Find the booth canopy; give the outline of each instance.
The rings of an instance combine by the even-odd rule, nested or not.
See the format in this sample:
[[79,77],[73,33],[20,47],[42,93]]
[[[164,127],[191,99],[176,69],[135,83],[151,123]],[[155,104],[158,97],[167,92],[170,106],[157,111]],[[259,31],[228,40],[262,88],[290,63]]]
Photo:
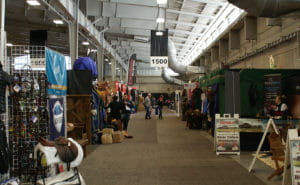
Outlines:
[[225,70],[218,70],[216,71],[211,72],[213,73],[208,74],[203,77],[199,79],[200,87],[206,87],[211,86],[215,84],[224,84],[224,76]]

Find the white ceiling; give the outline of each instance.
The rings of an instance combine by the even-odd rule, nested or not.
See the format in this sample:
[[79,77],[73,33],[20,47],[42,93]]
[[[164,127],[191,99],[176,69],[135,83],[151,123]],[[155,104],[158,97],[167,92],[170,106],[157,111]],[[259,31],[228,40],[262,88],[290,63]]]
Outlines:
[[[177,55],[179,60],[183,59],[187,55],[189,51],[195,44],[198,39],[202,37],[204,32],[214,20],[221,9],[227,4],[227,0],[168,0],[167,6],[158,6],[156,0],[87,0],[87,16],[95,16],[95,20],[100,17],[104,19],[96,24],[100,26],[106,21],[109,24],[103,26],[110,28],[105,32],[108,37],[110,33],[114,33],[114,38],[110,40],[113,47],[117,49],[117,51],[120,56],[129,58],[131,54],[136,53],[137,59],[142,61],[145,63],[150,62],[150,31],[158,28],[158,23],[155,22],[158,17],[165,17],[166,21],[165,28],[169,29],[169,37],[174,41],[177,51]],[[146,43],[140,43],[133,39],[136,36],[141,37],[146,40]],[[132,36],[131,39],[124,39],[124,34]],[[115,34],[119,34],[122,33],[121,37],[115,37]]]

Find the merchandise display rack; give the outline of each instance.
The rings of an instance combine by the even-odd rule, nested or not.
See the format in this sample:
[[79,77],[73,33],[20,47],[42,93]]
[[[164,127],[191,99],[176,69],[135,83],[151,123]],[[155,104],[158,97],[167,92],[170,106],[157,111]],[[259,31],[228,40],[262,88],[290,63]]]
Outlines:
[[[3,122],[6,129],[6,134],[7,142],[9,142],[8,131],[8,114],[6,113],[2,114],[0,114],[0,120]],[[2,182],[6,180],[9,179],[9,173],[5,173],[7,174],[0,174],[0,185],[1,183]],[[7,99],[7,96],[6,97]]]
[[41,175],[41,171],[38,171],[34,160],[34,147],[38,142],[38,138],[41,137],[48,138],[49,128],[48,122],[49,124],[47,101],[48,103],[47,86],[47,81],[45,71],[41,69],[45,67],[45,47],[39,46],[13,46],[8,49],[8,58],[11,68],[10,74],[13,75],[14,79],[12,86],[11,95],[9,106],[9,114],[10,118],[9,125],[9,145],[11,156],[10,176],[19,178],[24,183],[31,183],[35,181],[37,177]]
[[[8,125],[9,121],[8,110],[8,97],[9,93],[7,88],[5,96],[6,108],[6,112],[1,114],[0,115],[0,119],[4,124],[5,129],[6,127],[6,138],[8,144],[9,142],[9,134],[8,130],[9,126]],[[7,59],[7,56],[5,55],[4,58],[5,59],[2,63],[4,71],[10,74],[10,66]],[[9,179],[10,176],[9,173],[5,173],[7,174],[0,174],[0,184],[5,181]],[[4,54],[6,54],[6,49],[5,50]]]

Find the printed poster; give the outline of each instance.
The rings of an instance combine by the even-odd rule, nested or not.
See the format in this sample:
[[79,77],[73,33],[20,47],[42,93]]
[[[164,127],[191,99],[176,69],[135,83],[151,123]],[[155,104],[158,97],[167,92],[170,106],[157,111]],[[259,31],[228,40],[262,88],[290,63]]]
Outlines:
[[226,119],[222,118],[223,119],[216,119],[216,153],[219,154],[224,153],[224,154],[228,153],[232,154],[233,153],[240,153],[240,142],[239,131],[239,127],[238,123],[236,119],[230,118]]
[[50,122],[50,140],[52,141],[56,139],[57,137],[61,136],[65,136],[65,127],[64,108],[64,102],[63,98],[53,98],[49,99],[49,104]]
[[292,184],[295,185],[300,185],[300,140],[290,140],[290,153],[291,157],[290,158],[291,162],[291,166]]
[[277,95],[281,95],[281,75],[279,74],[271,74],[269,75],[265,75],[264,78],[264,110],[266,114],[270,114],[270,113],[272,110],[273,105],[275,105],[275,99]]

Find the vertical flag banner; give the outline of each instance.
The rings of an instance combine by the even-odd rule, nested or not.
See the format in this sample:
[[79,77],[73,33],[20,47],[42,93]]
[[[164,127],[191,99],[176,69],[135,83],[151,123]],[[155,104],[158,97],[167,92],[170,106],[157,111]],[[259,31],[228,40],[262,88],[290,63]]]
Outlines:
[[64,109],[64,103],[63,98],[52,98],[54,99],[49,99],[49,104],[50,122],[50,140],[52,141],[56,139],[57,137],[61,136],[65,136],[65,128]]
[[67,93],[67,76],[66,63],[65,56],[61,54],[50,49],[46,48],[46,70],[47,78],[49,83],[48,94],[55,95],[66,95]]

